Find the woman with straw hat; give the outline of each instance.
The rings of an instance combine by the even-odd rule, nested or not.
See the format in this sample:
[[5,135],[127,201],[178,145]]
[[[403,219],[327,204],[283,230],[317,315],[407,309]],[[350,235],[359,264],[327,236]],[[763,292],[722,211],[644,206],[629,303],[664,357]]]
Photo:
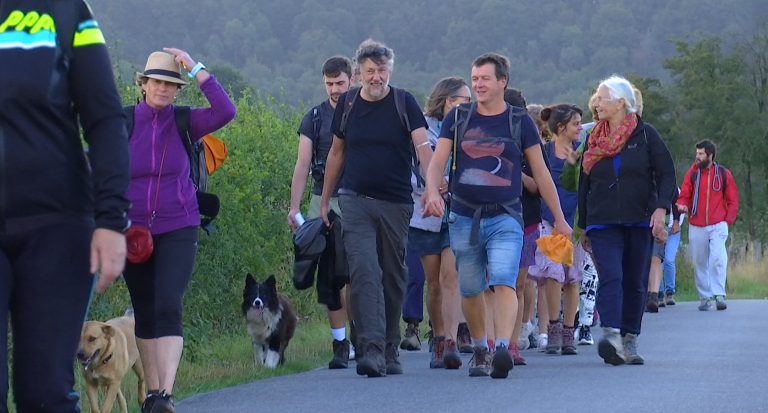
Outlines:
[[[195,195],[196,189],[190,176],[190,160],[176,124],[174,100],[177,92],[190,83],[182,79],[181,65],[189,71],[189,77],[196,80],[210,104],[209,108],[191,108],[189,116],[189,137],[195,144],[204,136],[221,128],[231,121],[236,113],[236,108],[223,88],[201,63],[196,63],[185,51],[166,47],[165,52],[154,52],[149,57],[144,71],[136,74],[136,83],[141,89],[143,98],[133,109],[133,127],[129,141],[131,182],[126,195],[133,205],[128,215],[134,225],[128,234],[129,252],[124,274],[135,312],[137,344],[145,370],[149,392],[141,412],[175,412],[171,395],[183,347],[182,318],[182,297],[191,276],[197,249],[200,220],[199,206]],[[131,246],[133,238],[147,240],[145,254],[131,255]]]

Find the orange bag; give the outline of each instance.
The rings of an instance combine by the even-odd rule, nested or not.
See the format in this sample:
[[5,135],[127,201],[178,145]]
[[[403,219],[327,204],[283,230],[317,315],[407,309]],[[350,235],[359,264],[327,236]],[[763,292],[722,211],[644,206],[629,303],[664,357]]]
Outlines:
[[228,155],[228,151],[225,143],[214,136],[210,134],[203,136],[204,149],[205,151],[206,164],[208,175],[210,175],[220,167],[224,162]]
[[540,251],[549,259],[556,263],[568,266],[573,266],[573,251],[574,247],[572,242],[563,235],[553,232],[552,235],[546,235],[539,238],[536,242]]

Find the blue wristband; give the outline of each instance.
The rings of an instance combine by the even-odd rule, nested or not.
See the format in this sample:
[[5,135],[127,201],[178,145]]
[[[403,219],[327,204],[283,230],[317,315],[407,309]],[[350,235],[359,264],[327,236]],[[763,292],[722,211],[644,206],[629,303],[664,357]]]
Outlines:
[[205,69],[205,66],[200,62],[198,62],[188,74],[188,75],[190,78],[194,78],[198,72],[202,69]]

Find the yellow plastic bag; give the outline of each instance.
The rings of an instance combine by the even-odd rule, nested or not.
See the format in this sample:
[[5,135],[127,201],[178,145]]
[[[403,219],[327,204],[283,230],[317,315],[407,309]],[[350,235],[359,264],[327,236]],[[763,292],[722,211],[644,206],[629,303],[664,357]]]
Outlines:
[[539,238],[536,242],[540,251],[548,258],[555,263],[569,266],[573,266],[573,253],[574,247],[572,242],[564,236],[553,231],[552,235],[546,235]]

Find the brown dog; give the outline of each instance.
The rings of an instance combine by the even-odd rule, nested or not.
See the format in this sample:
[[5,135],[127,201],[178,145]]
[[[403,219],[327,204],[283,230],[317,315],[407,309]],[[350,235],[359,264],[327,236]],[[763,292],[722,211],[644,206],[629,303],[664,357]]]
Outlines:
[[[139,405],[143,405],[147,391],[143,366],[139,356],[134,333],[135,320],[131,317],[125,316],[109,320],[105,323],[94,321],[85,322],[82,332],[77,357],[83,368],[83,374],[86,384],[86,391],[90,404],[92,413],[103,412],[107,413],[112,411],[113,404],[117,398],[121,413],[127,413],[127,404],[120,387],[123,378],[129,369],[133,369],[138,378],[138,397]],[[100,410],[98,406],[98,387],[106,387],[106,397]]]

